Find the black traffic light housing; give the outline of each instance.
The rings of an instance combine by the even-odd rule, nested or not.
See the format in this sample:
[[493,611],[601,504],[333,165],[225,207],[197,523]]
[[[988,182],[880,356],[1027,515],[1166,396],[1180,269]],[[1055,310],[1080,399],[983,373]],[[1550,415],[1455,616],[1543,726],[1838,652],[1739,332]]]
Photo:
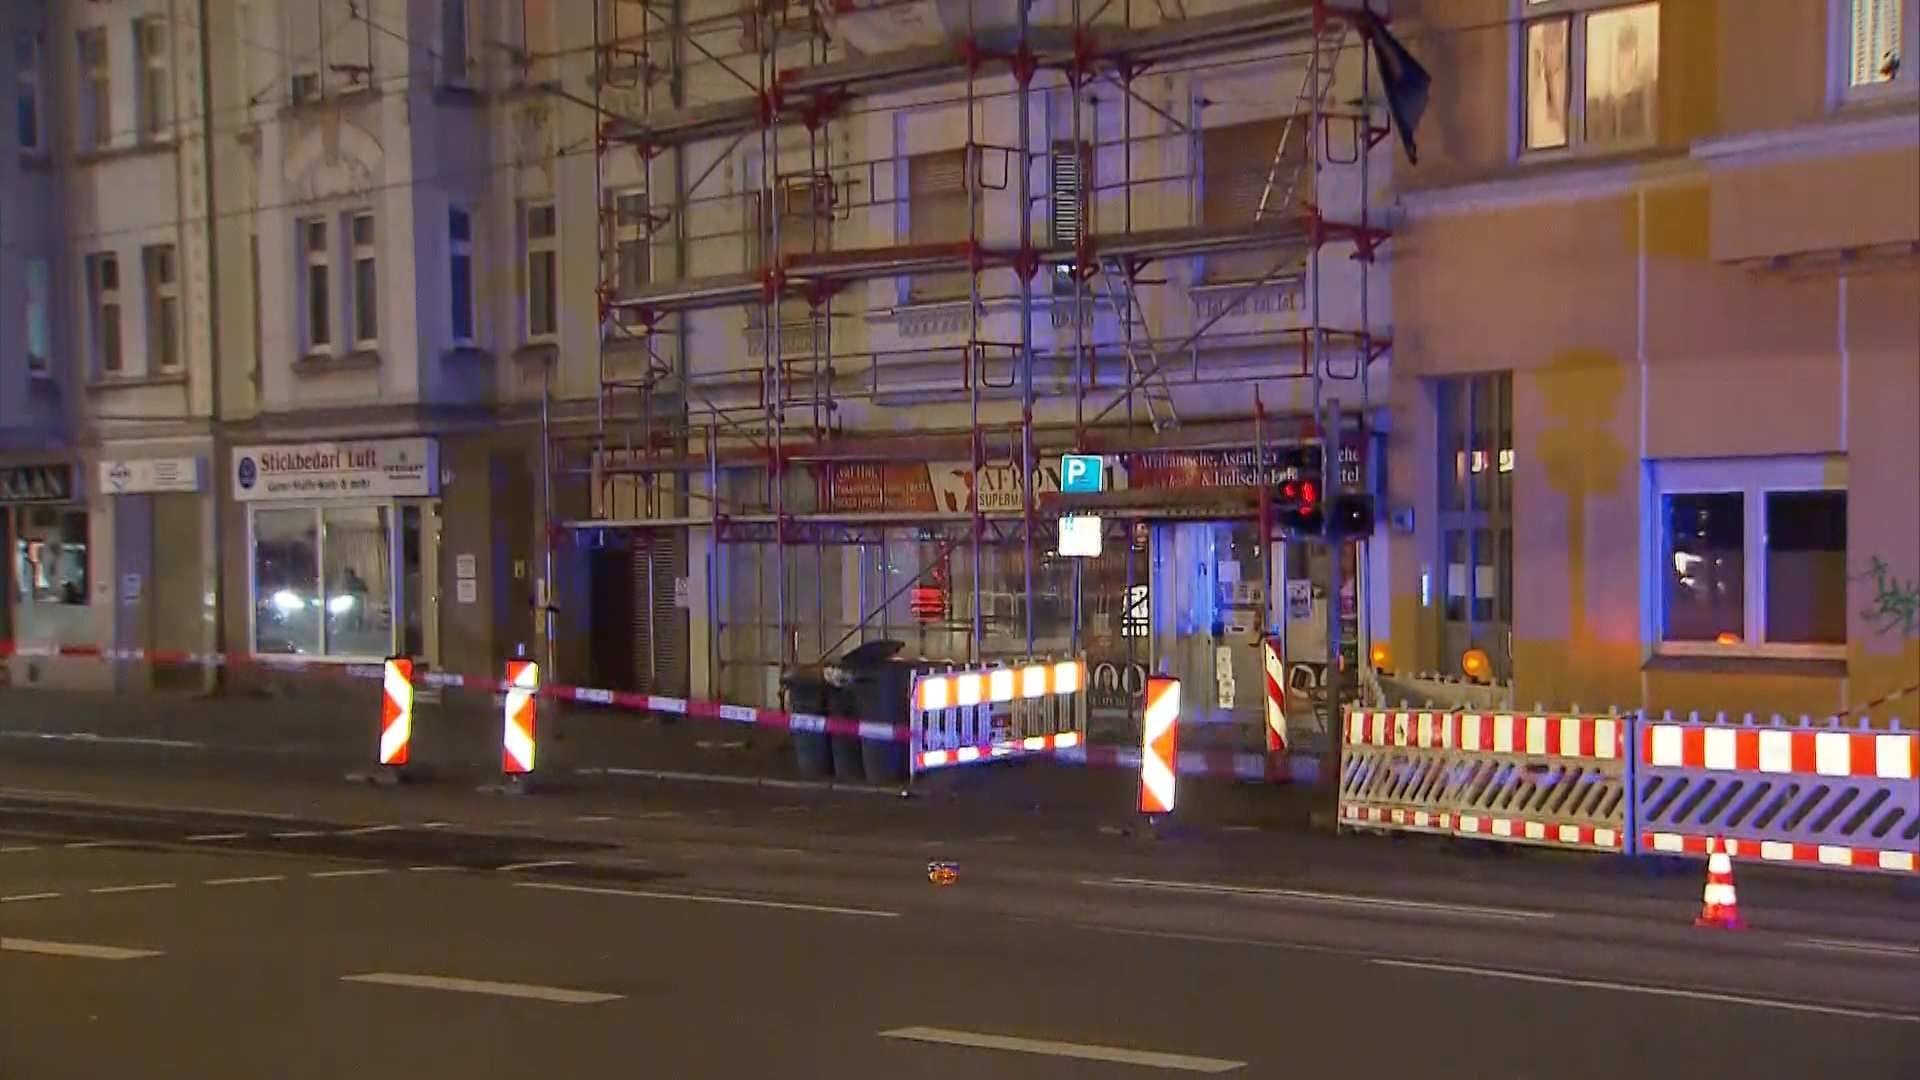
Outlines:
[[1285,535],[1317,535],[1323,531],[1325,521],[1317,483],[1313,481],[1287,481],[1281,485],[1275,505],[1275,513],[1280,530]]
[[1337,537],[1363,537],[1371,535],[1376,530],[1375,511],[1375,501],[1372,495],[1361,493],[1340,493],[1332,499],[1326,511],[1330,535]]

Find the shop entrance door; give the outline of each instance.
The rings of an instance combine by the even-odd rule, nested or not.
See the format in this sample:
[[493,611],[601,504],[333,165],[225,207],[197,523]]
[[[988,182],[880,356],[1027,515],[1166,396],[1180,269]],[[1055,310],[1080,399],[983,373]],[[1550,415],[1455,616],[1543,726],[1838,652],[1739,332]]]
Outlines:
[[1152,596],[1155,669],[1182,679],[1182,745],[1197,749],[1255,750],[1264,747],[1263,658],[1260,645],[1265,632],[1267,606],[1256,525],[1249,521],[1172,522],[1155,526],[1152,547]]
[[[399,541],[396,553],[396,578],[400,583],[400,614],[398,652],[430,670],[438,668],[440,657],[440,555],[442,520],[439,500],[406,500],[399,505]],[[466,589],[469,597],[477,588],[477,566],[454,566],[455,590]]]

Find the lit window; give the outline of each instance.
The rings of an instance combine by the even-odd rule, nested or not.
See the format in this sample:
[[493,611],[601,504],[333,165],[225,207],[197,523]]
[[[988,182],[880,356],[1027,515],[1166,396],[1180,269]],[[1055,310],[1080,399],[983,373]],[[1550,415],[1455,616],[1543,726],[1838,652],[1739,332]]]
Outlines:
[[46,515],[38,513],[20,515],[13,555],[13,573],[18,603],[23,604],[84,606],[88,603],[89,545],[88,518],[86,511],[59,511]]
[[1523,152],[1626,149],[1647,145],[1654,140],[1658,78],[1660,9],[1658,3],[1621,4],[1604,0],[1527,0],[1520,30],[1522,64],[1521,145]]
[[95,370],[102,375],[115,375],[121,372],[123,365],[120,290],[117,256],[112,252],[89,255],[86,262],[89,308],[89,325]]
[[254,510],[251,519],[253,575],[253,649],[260,654],[322,655],[352,659],[381,658],[393,652],[396,585],[393,574],[391,513],[385,506],[300,506]]
[[522,246],[525,253],[525,333],[529,340],[552,340],[558,333],[558,246],[556,205],[550,201],[523,204],[521,215]]
[[1731,461],[1660,462],[1654,471],[1660,533],[1657,567],[1660,648],[1666,653],[1836,655],[1847,641],[1847,492],[1826,462],[1819,459],[1758,459]]
[[180,339],[179,294],[175,249],[173,245],[156,245],[143,248],[142,257],[145,290],[147,345],[148,362],[152,369],[165,372],[177,369],[180,364]]

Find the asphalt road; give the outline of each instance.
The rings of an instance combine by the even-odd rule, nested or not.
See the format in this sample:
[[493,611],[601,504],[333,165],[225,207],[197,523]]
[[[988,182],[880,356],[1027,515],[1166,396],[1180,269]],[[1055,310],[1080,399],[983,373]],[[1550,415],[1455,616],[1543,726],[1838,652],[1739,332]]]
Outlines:
[[638,832],[604,844],[430,820],[327,820],[14,800],[0,806],[0,1075],[10,1080],[74,1077],[790,1077],[1036,1078],[1161,1076],[1527,1078],[1592,1077],[1912,1077],[1920,1075],[1920,941],[1761,930],[1738,934],[1538,902],[1414,900],[1387,892],[1292,888],[1158,875],[1151,857],[1090,869],[1061,850],[1058,872],[968,849],[950,888],[925,881],[925,851],[849,851]]

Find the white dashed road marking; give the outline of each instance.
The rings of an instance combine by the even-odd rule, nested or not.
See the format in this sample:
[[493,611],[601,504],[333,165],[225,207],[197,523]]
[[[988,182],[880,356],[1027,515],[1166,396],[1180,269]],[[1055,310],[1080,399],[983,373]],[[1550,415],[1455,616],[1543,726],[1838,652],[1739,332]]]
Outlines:
[[1242,1061],[1106,1046],[1031,1039],[927,1027],[907,1027],[877,1033],[882,1038],[1130,1065],[1172,1071],[1218,1074],[1243,1069],[1247,1063]]
[[346,836],[363,835],[394,831],[398,831],[402,827],[394,824],[381,824],[341,830],[337,835]]
[[1081,880],[1083,886],[1148,890],[1268,899],[1371,909],[1395,910],[1506,921],[1552,920],[1555,915],[1547,912],[1291,889],[1242,886],[1199,882],[1171,881],[1118,877],[1104,880]]
[[58,898],[63,894],[56,892],[41,892],[35,893],[0,896],[0,903],[15,903]]
[[183,839],[187,842],[212,842],[242,839],[246,837],[246,833],[212,833],[206,834],[189,835]]
[[543,889],[560,892],[706,904],[879,918],[898,918],[899,912],[724,896],[572,885],[546,882],[518,882],[515,887]]
[[160,951],[85,944],[54,942],[14,938],[0,938],[0,951],[28,953],[50,956],[105,960],[125,960],[152,957],[163,955]]
[[38,850],[37,845],[8,845],[4,846],[0,846],[0,854],[23,853]]
[[323,879],[386,875],[387,870],[383,868],[362,868],[360,869],[345,869],[313,872],[308,875],[312,878]]
[[285,875],[259,875],[224,878],[207,880],[203,884],[209,887],[221,887],[247,884],[264,883],[286,881]]
[[130,885],[99,887],[88,889],[89,893],[99,895],[107,895],[168,890],[176,888],[173,882],[155,882]]
[[309,830],[297,830],[270,834],[276,839],[288,839],[311,838],[323,836],[324,832]]
[[96,840],[94,841],[73,842],[62,845],[70,850],[92,849],[113,846],[115,842],[108,840]]
[[571,860],[547,860],[530,862],[510,864],[497,867],[502,872],[513,872],[562,867],[574,865]]
[[378,972],[341,976],[341,981],[348,982],[499,996],[574,1005],[597,1004],[621,999],[622,995],[554,987],[439,976]]

